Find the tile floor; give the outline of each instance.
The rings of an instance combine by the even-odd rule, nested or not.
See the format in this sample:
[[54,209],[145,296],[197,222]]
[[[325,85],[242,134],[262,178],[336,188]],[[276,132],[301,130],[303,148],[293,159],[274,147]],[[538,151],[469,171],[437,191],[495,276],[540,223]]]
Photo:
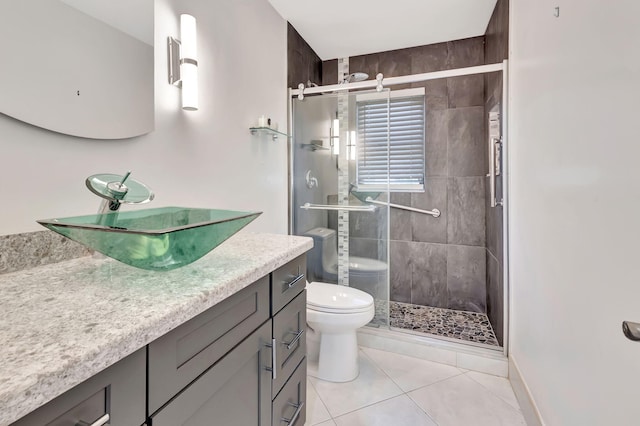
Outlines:
[[411,357],[363,347],[360,351],[360,375],[356,380],[346,383],[335,383],[325,382],[309,376],[307,382],[307,417],[306,426],[397,426],[509,426],[526,425],[517,401],[507,379],[458,368]]

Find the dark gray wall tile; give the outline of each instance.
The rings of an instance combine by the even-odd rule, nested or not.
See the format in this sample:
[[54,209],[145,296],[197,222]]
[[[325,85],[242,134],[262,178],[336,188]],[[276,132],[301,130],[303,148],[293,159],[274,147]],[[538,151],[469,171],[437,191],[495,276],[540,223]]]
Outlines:
[[[392,208],[390,210],[390,238],[393,240],[397,240],[412,241],[411,211]],[[409,206],[411,205],[411,193],[391,193],[391,203]]]
[[484,177],[459,178],[448,178],[447,219],[447,242],[450,244],[456,244],[476,246],[485,246],[485,186]]
[[402,241],[390,241],[390,300],[399,302],[410,303],[411,299],[412,274],[411,243]]
[[502,274],[503,276],[502,266],[494,256],[487,252],[486,261],[486,268],[487,308],[487,314],[498,341],[501,345],[503,344],[504,308],[504,298]]
[[[349,227],[350,237],[367,238],[382,238],[386,233],[386,222],[387,208],[377,208],[374,212],[349,212]],[[353,200],[349,202],[352,204],[360,204],[353,196]]]
[[411,74],[417,74],[443,70],[447,68],[448,50],[448,44],[445,42],[411,48],[407,50],[410,57]]
[[447,42],[448,49],[447,68],[451,69],[482,65],[484,64],[484,36],[475,37]]
[[448,126],[449,115],[448,110],[431,110],[427,107],[425,137],[425,172],[427,177],[440,176],[448,176],[448,144],[449,124]]
[[[377,73],[382,73],[386,77],[393,77],[406,75],[410,75],[412,72],[412,58],[409,49],[398,49],[400,50],[395,50],[378,53],[378,66]],[[392,90],[399,90],[394,85]],[[375,78],[376,74],[371,77]]]
[[485,89],[484,85],[485,79],[483,75],[472,75],[470,76],[463,76],[446,79],[448,92],[449,108],[457,108],[475,106],[484,106]]
[[503,206],[490,207],[490,193],[489,180],[488,176],[485,180],[485,196],[486,202],[485,206],[486,212],[486,247],[499,262],[502,262],[503,256]]
[[422,305],[447,308],[449,304],[448,300],[447,283],[447,246],[441,244],[419,243],[410,243],[411,253],[411,262],[413,266],[412,276],[411,299],[411,303]]
[[338,62],[336,58],[332,60],[324,61],[322,63],[322,85],[338,84]]
[[306,85],[309,80],[317,84],[321,84],[322,80],[322,62],[319,57],[308,44],[299,34],[291,24],[288,24],[287,35],[288,65],[288,74],[287,81],[289,87],[296,88],[300,82]]
[[413,240],[418,242],[447,243],[447,197],[448,185],[447,178],[426,178],[424,193],[411,193],[411,207],[426,210],[439,209],[441,213],[440,217],[436,218],[430,215],[414,212],[410,212],[412,234]]
[[477,312],[486,312],[486,249],[482,247],[461,246],[455,245],[447,245],[447,278],[448,304],[449,308],[453,309]]
[[438,79],[436,80],[432,80],[413,83],[409,86],[415,88],[424,87],[425,89],[426,111],[443,110],[447,110],[449,102],[448,97],[447,79]]
[[489,21],[485,35],[485,63],[496,63],[508,58],[508,51],[509,47],[508,42],[509,20],[509,0],[498,0],[495,7],[492,15]]
[[449,176],[486,176],[488,169],[487,165],[488,161],[486,153],[487,149],[485,133],[485,116],[483,107],[470,107],[453,109],[448,111],[448,172]]
[[[351,256],[355,256],[373,259],[381,259],[378,254],[379,249],[378,244],[380,240],[368,238],[359,238],[350,236],[349,251]],[[386,254],[384,254],[383,258],[386,262]]]

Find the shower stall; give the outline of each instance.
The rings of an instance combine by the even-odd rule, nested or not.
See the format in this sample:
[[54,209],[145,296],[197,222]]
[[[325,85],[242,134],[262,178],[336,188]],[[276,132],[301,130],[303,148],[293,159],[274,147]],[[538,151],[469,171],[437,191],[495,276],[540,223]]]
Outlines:
[[[502,226],[501,234],[506,236],[506,131],[507,105],[506,80],[507,62],[419,74],[386,78],[380,74],[371,80],[352,82],[348,68],[339,61],[338,66],[343,72],[339,84],[290,89],[290,129],[289,160],[290,182],[290,234],[312,236],[315,246],[308,256],[308,279],[355,287],[373,295],[377,312],[368,327],[427,340],[475,346],[478,350],[507,351],[507,251],[501,248],[502,268],[497,272],[487,258],[484,233],[480,238],[467,226],[469,222],[482,222],[483,228]],[[453,165],[441,175],[432,173],[436,145],[441,144],[427,100],[430,90],[415,83],[455,77],[485,75],[502,76],[501,96],[490,110],[472,111],[462,118],[455,112],[448,115],[449,145],[483,142],[470,151],[483,158],[470,176],[455,172]],[[500,221],[485,220],[494,213],[490,209],[499,209]],[[465,158],[453,158],[450,164],[468,164]],[[470,139],[468,132],[482,132]],[[467,116],[472,117],[473,125],[466,122]]]

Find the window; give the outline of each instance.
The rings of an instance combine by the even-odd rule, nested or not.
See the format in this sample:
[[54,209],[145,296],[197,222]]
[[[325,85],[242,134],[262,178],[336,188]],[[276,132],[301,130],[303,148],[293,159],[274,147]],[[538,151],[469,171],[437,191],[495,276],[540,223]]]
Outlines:
[[387,101],[387,94],[374,93],[358,95],[356,99],[357,121],[357,190],[385,190],[387,186],[387,177],[390,190],[398,192],[424,191],[425,161],[425,95],[424,88],[392,91]]

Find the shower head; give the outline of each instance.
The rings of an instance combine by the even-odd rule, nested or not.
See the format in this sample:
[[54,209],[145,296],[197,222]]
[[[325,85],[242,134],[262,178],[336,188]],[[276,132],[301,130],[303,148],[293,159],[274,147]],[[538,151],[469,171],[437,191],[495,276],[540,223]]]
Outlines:
[[354,72],[356,73],[352,73],[346,77],[345,78],[342,82],[343,83],[349,83],[363,81],[367,79],[368,79],[369,75],[367,73],[361,72]]

